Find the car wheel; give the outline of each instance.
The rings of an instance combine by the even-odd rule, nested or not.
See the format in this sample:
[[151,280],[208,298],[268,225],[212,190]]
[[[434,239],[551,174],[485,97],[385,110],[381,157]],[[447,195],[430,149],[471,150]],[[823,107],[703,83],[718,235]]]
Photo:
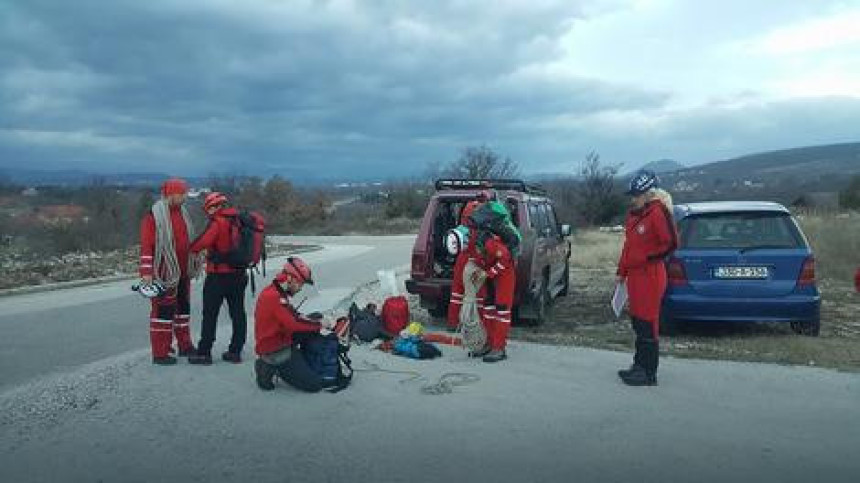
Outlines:
[[569,286],[570,282],[569,277],[569,261],[565,266],[563,277],[563,285],[561,290],[558,294],[559,297],[563,296],[567,296],[569,292]]
[[529,325],[534,326],[541,326],[551,318],[551,298],[548,285],[548,279],[545,275],[541,288],[533,302],[533,307],[534,317],[528,320]]
[[813,319],[815,320],[807,321],[791,322],[790,324],[792,329],[796,334],[808,336],[816,337],[820,335],[820,319]]

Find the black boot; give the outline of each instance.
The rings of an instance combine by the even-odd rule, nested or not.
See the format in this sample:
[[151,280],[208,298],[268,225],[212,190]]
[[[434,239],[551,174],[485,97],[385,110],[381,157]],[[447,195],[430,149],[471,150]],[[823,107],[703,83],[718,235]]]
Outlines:
[[255,369],[256,381],[259,388],[266,391],[270,391],[275,389],[274,381],[274,377],[276,373],[276,367],[269,364],[258,358],[255,362],[254,369]]
[[623,378],[628,377],[635,371],[638,369],[641,369],[641,367],[634,363],[627,369],[623,369],[618,371],[618,376],[623,379]]
[[152,364],[159,365],[175,365],[177,362],[177,358],[170,356],[163,357],[153,357]]
[[212,365],[213,361],[212,360],[211,353],[198,351],[193,354],[188,356],[188,363],[195,365]]
[[633,386],[656,386],[657,384],[656,374],[647,372],[643,367],[635,366],[626,376],[622,376],[622,380],[626,385]]
[[222,355],[222,360],[236,364],[242,363],[241,353],[228,351],[225,351]]

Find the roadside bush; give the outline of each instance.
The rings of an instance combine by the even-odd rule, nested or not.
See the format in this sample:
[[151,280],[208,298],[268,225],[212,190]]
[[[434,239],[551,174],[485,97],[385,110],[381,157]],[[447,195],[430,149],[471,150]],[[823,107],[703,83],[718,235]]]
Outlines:
[[860,216],[841,215],[797,215],[798,220],[803,230],[806,234],[815,252],[819,278],[842,282],[850,282],[853,278],[854,273],[860,262]]

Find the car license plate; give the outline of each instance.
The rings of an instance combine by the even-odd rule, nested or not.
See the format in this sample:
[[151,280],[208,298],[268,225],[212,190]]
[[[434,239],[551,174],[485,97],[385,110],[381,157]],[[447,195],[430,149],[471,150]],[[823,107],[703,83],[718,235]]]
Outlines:
[[768,271],[767,267],[732,266],[727,267],[717,267],[714,271],[715,278],[728,279],[764,279],[768,277]]

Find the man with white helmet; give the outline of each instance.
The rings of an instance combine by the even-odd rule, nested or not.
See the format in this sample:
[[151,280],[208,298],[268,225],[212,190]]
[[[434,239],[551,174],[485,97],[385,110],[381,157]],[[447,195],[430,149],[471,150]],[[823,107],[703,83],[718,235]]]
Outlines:
[[142,280],[140,293],[151,294],[150,335],[153,363],[160,365],[174,365],[177,361],[170,353],[174,333],[178,343],[180,356],[189,356],[195,351],[190,334],[190,279],[199,273],[201,264],[200,259],[189,252],[189,240],[194,237],[194,228],[189,215],[183,206],[188,188],[187,183],[180,178],[171,178],[164,182],[161,188],[162,196],[145,216],[140,226],[140,256],[139,273]]

